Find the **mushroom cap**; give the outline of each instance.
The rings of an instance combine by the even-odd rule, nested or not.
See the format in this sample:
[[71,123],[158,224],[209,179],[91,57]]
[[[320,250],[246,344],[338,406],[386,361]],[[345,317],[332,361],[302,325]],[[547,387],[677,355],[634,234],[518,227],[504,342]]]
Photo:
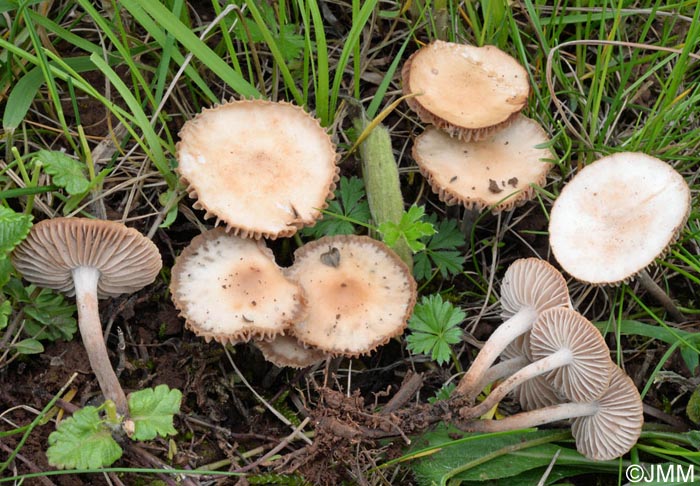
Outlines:
[[535,197],[534,185],[543,186],[552,167],[553,154],[549,148],[537,148],[550,140],[539,123],[519,114],[509,126],[477,142],[466,142],[450,137],[444,132],[429,126],[414,142],[412,154],[420,170],[440,199],[450,205],[457,204],[482,210],[488,207],[495,213],[512,209]]
[[593,460],[611,460],[621,456],[631,449],[637,441],[641,433],[643,422],[643,405],[638,391],[631,379],[617,365],[611,365],[609,372],[611,376],[609,386],[603,395],[595,401],[599,406],[599,410],[595,415],[579,417],[572,420],[572,432],[576,442],[577,449],[580,453]]
[[327,354],[319,350],[305,345],[293,336],[287,335],[279,335],[269,340],[264,340],[256,341],[255,345],[263,354],[266,360],[273,363],[277,367],[305,368],[319,362],[328,357]]
[[253,337],[263,339],[280,334],[296,320],[301,318],[305,310],[305,302],[301,288],[286,278],[281,268],[275,263],[273,254],[262,241],[245,239],[225,232],[221,227],[196,236],[176,259],[173,269],[170,288],[173,301],[191,330],[208,341],[214,339],[223,343],[246,341]]
[[306,317],[296,322],[291,331],[299,340],[331,354],[353,357],[370,352],[404,330],[416,301],[416,284],[409,270],[399,257],[384,244],[366,236],[342,235],[322,238],[305,245],[296,251],[294,265],[288,268],[287,274],[301,285],[307,298],[309,309]]
[[155,244],[136,230],[114,221],[79,218],[55,218],[41,221],[33,226],[27,238],[15,248],[12,257],[13,265],[27,280],[40,286],[60,291],[69,296],[75,295],[72,270],[82,266],[95,267],[100,273],[97,291],[98,298],[112,297],[137,291],[154,281],[162,266],[161,256]]
[[687,220],[690,208],[690,191],[685,179],[668,164],[658,159],[642,153],[623,152],[604,157],[583,168],[563,189],[553,205],[549,224],[550,244],[554,255],[565,271],[577,279],[592,284],[614,284],[626,281],[648,266],[676,240]]
[[523,109],[526,104],[530,89],[527,73],[517,60],[494,46],[478,47],[436,40],[413,53],[402,68],[403,94],[419,94],[406,100],[410,108],[415,111],[423,122],[432,124],[463,140],[479,140],[512,122],[515,115]]
[[327,206],[326,199],[332,198],[338,176],[337,157],[334,144],[318,122],[301,108],[288,103],[257,100],[230,101],[203,111],[184,125],[179,134],[181,139],[177,146],[178,172],[188,187],[189,196],[197,199],[193,207],[206,210],[205,218],[214,217],[226,223],[227,230],[244,237],[261,238],[287,237],[293,235],[299,228],[313,224],[323,214],[319,211]]
[[[535,376],[535,377],[525,381],[514,388],[512,392],[517,398],[523,410],[529,411],[554,405],[561,403],[565,401],[562,396],[549,381],[542,376]],[[530,331],[519,336],[505,348],[502,354],[503,358],[510,359],[525,356],[531,363],[532,361],[530,350]]]
[[551,355],[563,348],[568,348],[573,355],[572,362],[567,365],[558,367],[543,375],[554,387],[570,400],[581,402],[594,400],[602,395],[609,385],[611,361],[608,347],[598,329],[579,313],[571,309],[559,307],[546,310],[539,315],[530,332],[530,345],[532,357],[536,361]]
[[[524,307],[534,307],[538,312],[557,307],[571,307],[567,284],[560,272],[546,261],[536,258],[523,258],[515,261],[508,267],[501,284],[501,302],[502,310],[501,315],[504,320],[511,317]],[[529,353],[527,359],[531,359]]]

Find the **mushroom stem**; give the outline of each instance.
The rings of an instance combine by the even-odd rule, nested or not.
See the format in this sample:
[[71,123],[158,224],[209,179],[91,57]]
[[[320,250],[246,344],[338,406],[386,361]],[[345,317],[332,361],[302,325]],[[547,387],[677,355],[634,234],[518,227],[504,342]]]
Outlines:
[[127,399],[123,390],[111,365],[102,331],[98,307],[97,288],[100,272],[94,267],[83,266],[72,269],[78,313],[78,321],[82,339],[87,352],[90,364],[105,398],[115,403],[119,414],[126,415],[128,411]]
[[499,432],[539,426],[548,423],[579,417],[590,416],[595,414],[599,411],[600,407],[597,402],[569,402],[539,409],[510,416],[500,420],[480,420],[458,425],[460,429],[467,432]]
[[475,389],[483,390],[487,385],[514,373],[528,365],[531,362],[524,356],[517,357],[508,359],[492,366],[486,370],[475,387]]
[[646,269],[643,269],[636,277],[639,282],[649,294],[659,302],[666,310],[669,314],[678,324],[686,320],[684,316],[676,306],[672,300],[668,295],[650,276]]
[[472,402],[481,389],[477,389],[482,380],[484,374],[508,345],[519,336],[530,330],[538,315],[537,311],[534,307],[526,306],[521,309],[497,328],[481,349],[468,371],[461,379],[455,391],[457,393],[463,395],[468,402]]
[[472,419],[481,416],[492,408],[510,392],[517,386],[530,379],[571,363],[575,357],[571,349],[563,348],[546,357],[533,362],[523,368],[504,381],[496,388],[491,393],[482,403],[470,408],[464,408],[459,412],[463,419]]

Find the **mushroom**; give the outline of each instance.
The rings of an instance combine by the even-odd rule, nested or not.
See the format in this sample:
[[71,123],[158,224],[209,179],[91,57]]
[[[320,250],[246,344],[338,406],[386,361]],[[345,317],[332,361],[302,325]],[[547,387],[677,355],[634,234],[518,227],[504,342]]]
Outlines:
[[288,268],[287,275],[303,288],[308,304],[308,313],[306,317],[296,322],[290,332],[302,342],[330,354],[352,357],[368,353],[403,332],[414,306],[416,298],[416,284],[407,267],[396,254],[384,244],[366,236],[341,235],[330,237],[324,237],[303,246],[295,252],[293,265]]
[[480,416],[497,404],[502,398],[516,387],[537,376],[544,375],[560,393],[569,399],[579,402],[593,400],[599,397],[608,387],[610,378],[609,370],[612,365],[606,343],[597,328],[576,311],[562,307],[546,309],[541,313],[532,327],[529,338],[531,350],[534,361],[506,379],[479,405],[469,408],[464,408],[461,412],[462,418],[468,419]]
[[468,371],[461,379],[456,389],[456,393],[462,394],[468,402],[472,402],[482,389],[477,389],[483,375],[508,345],[518,337],[529,331],[540,313],[552,307],[571,307],[566,282],[560,273],[551,265],[545,261],[534,258],[518,259],[506,270],[501,287],[502,318],[508,319],[496,329],[481,349]]
[[305,310],[305,302],[301,288],[295,283],[286,278],[281,268],[275,263],[273,254],[262,241],[246,239],[228,233],[222,228],[217,228],[196,236],[187,248],[177,257],[173,268],[170,288],[174,304],[185,318],[188,328],[208,341],[214,339],[222,343],[233,343],[247,341],[252,338],[267,339],[283,333],[294,321],[303,317]]
[[608,388],[598,399],[582,402],[568,402],[510,416],[500,420],[479,420],[459,426],[462,430],[470,432],[498,432],[539,426],[548,423],[569,419],[573,419],[572,430],[578,451],[590,459],[603,461],[620,457],[632,448],[640,436],[643,422],[643,406],[639,393],[631,379],[618,367],[613,364],[609,370],[611,376]]
[[460,204],[469,209],[483,210],[489,206],[494,213],[512,209],[535,197],[535,186],[543,186],[552,167],[553,154],[549,148],[542,148],[550,139],[538,123],[522,115],[517,115],[509,126],[477,142],[466,142],[449,137],[445,132],[429,126],[414,142],[412,154],[420,170],[440,199],[449,205]]
[[197,199],[193,207],[206,210],[205,218],[216,217],[216,223],[223,221],[234,234],[257,239],[264,237],[272,239],[291,236],[301,227],[313,224],[322,215],[321,210],[327,206],[326,199],[331,198],[338,178],[337,156],[334,144],[316,120],[300,108],[288,103],[254,100],[230,101],[203,111],[183,126],[177,146],[178,172],[188,187],[189,196]]
[[511,123],[526,104],[530,89],[527,72],[514,58],[494,46],[478,47],[436,40],[415,52],[405,63],[402,69],[403,94],[417,94],[406,99],[408,105],[426,123],[432,124],[454,136],[466,141],[482,139]]
[[661,302],[676,320],[681,321],[683,317],[666,294],[651,278],[645,270],[656,258],[664,254],[680,233],[688,217],[690,208],[690,191],[685,179],[667,163],[643,153],[622,152],[602,158],[585,167],[564,187],[552,208],[549,225],[550,243],[554,255],[565,271],[583,282],[599,285],[614,285],[639,276],[643,285]]
[[280,335],[268,340],[260,340],[255,342],[255,346],[262,352],[266,360],[279,367],[305,368],[321,361],[329,356],[325,353],[312,347],[305,345],[291,335]]
[[[513,393],[517,398],[520,405],[523,410],[531,410],[561,403],[564,400],[559,392],[542,376],[536,376],[513,387]],[[485,377],[495,368],[509,364],[507,373],[500,374],[499,379],[510,375],[525,367],[532,362],[532,355],[530,351],[530,331],[522,335],[514,341],[503,351],[502,356],[505,360],[491,367],[485,374]]]
[[13,252],[12,259],[15,267],[27,280],[40,286],[60,291],[69,296],[75,295],[78,312],[79,329],[91,365],[105,398],[114,402],[119,413],[126,416],[128,409],[126,396],[111,366],[102,330],[98,308],[98,299],[134,292],[153,282],[162,267],[159,251],[153,243],[136,230],[117,222],[76,218],[58,218],[42,221],[34,225],[28,236]]

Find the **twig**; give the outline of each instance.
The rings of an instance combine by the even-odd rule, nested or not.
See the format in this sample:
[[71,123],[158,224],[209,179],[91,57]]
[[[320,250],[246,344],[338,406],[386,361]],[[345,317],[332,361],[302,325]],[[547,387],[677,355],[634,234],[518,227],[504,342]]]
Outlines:
[[[15,457],[26,465],[32,473],[40,473],[41,471],[35,464],[21,454],[17,453]],[[44,484],[48,486],[55,486],[57,485],[45,477],[39,477],[38,479]],[[12,453],[13,451],[10,447],[1,442],[0,443],[0,449],[4,450],[7,453]]]
[[401,387],[393,397],[389,400],[380,413],[383,415],[388,415],[399,409],[415,395],[422,386],[423,382],[423,376],[419,373],[412,373],[404,382]]
[[304,437],[301,431],[309,422],[311,418],[307,417],[295,429],[276,446],[267,453],[255,461],[245,466],[234,471],[235,472],[245,472],[250,470],[265,462],[269,458],[276,454],[290,443],[297,436]]
[[[230,354],[227,348],[223,346],[226,355],[232,367],[240,379],[244,384],[265,407],[269,410],[280,420],[287,426],[293,427],[292,423],[271,405],[261,396],[257,392],[249,383],[237,367]],[[313,444],[311,440],[303,434],[299,434],[300,438],[309,444]]]

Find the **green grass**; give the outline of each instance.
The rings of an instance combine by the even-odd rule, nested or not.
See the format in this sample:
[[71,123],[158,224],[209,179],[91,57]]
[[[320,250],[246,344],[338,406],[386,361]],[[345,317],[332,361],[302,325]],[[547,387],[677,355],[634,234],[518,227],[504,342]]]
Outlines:
[[[174,169],[178,127],[203,108],[231,98],[266,98],[293,102],[314,113],[339,142],[344,176],[360,176],[358,157],[348,152],[358,137],[351,123],[359,111],[389,127],[402,178],[404,201],[426,207],[436,222],[460,220],[466,243],[458,249],[466,256],[460,273],[424,270],[432,276],[419,283],[423,296],[438,293],[467,312],[465,331],[480,334],[483,322],[497,323],[500,277],[510,261],[524,252],[549,257],[542,245],[551,204],[571,175],[600,156],[620,151],[643,151],[667,161],[683,174],[693,190],[692,214],[677,243],[657,263],[654,279],[674,296],[686,316],[700,315],[699,180],[700,102],[700,9],[695,1],[564,0],[555,7],[543,0],[477,2],[416,1],[406,4],[373,1],[323,2],[312,0],[199,4],[198,12],[182,0],[121,1],[105,14],[99,2],[59,0],[45,13],[39,2],[0,2],[0,97],[2,117],[0,203],[38,219],[63,215],[95,216],[107,207],[151,236],[173,224],[202,223],[190,206]],[[401,101],[400,67],[408,55],[436,37],[480,45],[495,44],[518,59],[529,73],[532,90],[526,114],[540,122],[551,136],[557,166],[534,201],[505,215],[474,214],[440,203],[422,179],[409,155],[412,142],[423,126]],[[646,353],[654,357],[638,383],[649,405],[677,415],[688,397],[687,389],[657,383],[671,363],[692,363],[699,346],[692,326],[665,324],[663,309],[632,282],[615,289],[595,289],[569,280],[573,300],[590,319],[605,324],[614,358],[631,370],[639,370]],[[82,165],[92,189],[73,195],[55,183],[33,156],[40,150],[63,150]],[[646,434],[631,457],[679,459],[662,440]],[[468,365],[467,346],[455,345],[455,358],[444,365],[447,375],[457,373],[456,359]],[[99,142],[112,142],[100,160],[93,160]],[[623,323],[632,321],[655,327],[662,335]],[[681,369],[676,371],[687,384],[693,370]]]

